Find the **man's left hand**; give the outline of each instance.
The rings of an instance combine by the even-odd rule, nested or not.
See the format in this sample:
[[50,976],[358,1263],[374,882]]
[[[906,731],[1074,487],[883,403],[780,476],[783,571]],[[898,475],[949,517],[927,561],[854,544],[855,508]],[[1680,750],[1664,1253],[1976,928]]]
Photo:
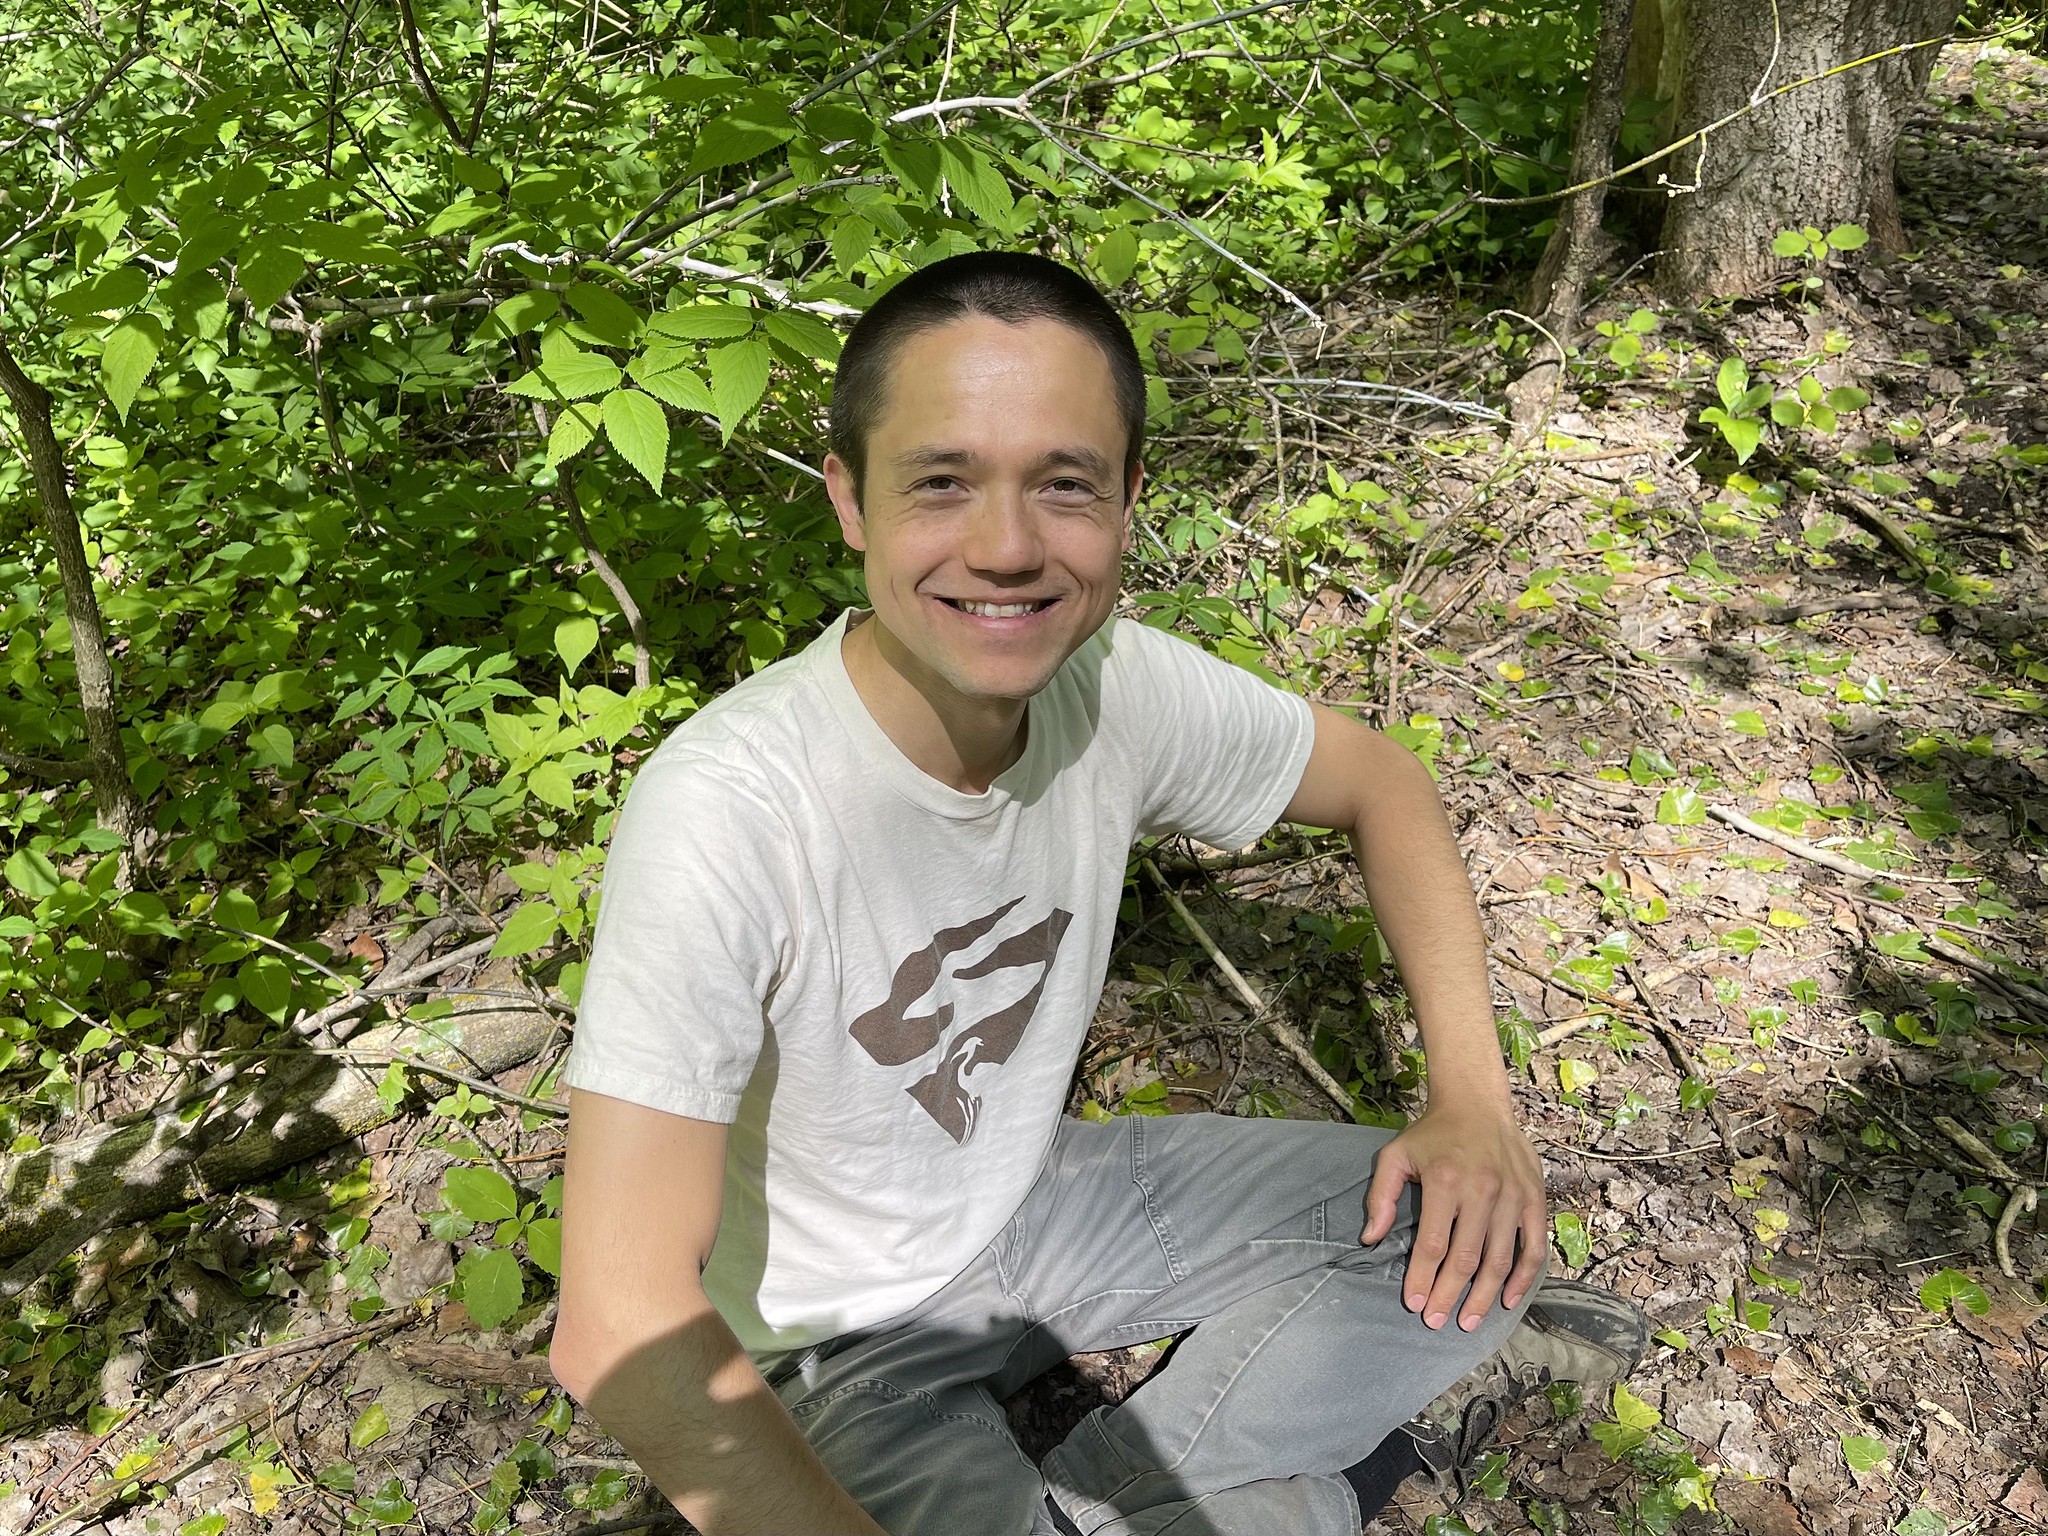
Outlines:
[[1360,1241],[1369,1247],[1393,1229],[1399,1194],[1410,1179],[1421,1183],[1421,1210],[1404,1283],[1405,1304],[1433,1329],[1444,1326],[1470,1282],[1459,1321],[1464,1330],[1476,1329],[1498,1296],[1512,1309],[1541,1274],[1548,1241],[1546,1202],[1540,1160],[1508,1107],[1476,1102],[1435,1103],[1380,1151],[1366,1204],[1367,1222]]

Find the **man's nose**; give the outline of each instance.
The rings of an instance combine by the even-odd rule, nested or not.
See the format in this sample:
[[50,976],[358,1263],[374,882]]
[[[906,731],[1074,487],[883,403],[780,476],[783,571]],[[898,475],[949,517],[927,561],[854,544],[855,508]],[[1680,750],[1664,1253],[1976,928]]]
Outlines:
[[1012,574],[1034,570],[1043,562],[1043,543],[1037,519],[1021,491],[1015,488],[994,488],[970,514],[962,557],[974,569]]

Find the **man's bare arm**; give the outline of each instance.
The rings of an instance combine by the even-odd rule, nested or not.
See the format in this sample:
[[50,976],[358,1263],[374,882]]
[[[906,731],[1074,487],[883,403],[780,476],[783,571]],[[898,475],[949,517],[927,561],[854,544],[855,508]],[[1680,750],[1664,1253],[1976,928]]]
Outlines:
[[549,1358],[556,1380],[617,1438],[684,1517],[704,1533],[786,1533],[790,1536],[882,1536],[881,1529],[832,1478],[708,1299],[700,1282],[720,1220],[727,1130],[725,1125],[668,1114],[581,1090],[572,1090],[565,1181],[560,1309]]
[[1429,1065],[1427,1109],[1381,1153],[1368,1199],[1367,1244],[1379,1241],[1392,1229],[1400,1190],[1411,1178],[1423,1186],[1419,1221],[1405,1279],[1407,1305],[1435,1329],[1457,1312],[1463,1329],[1476,1328],[1498,1295],[1513,1307],[1537,1280],[1545,1258],[1548,1232],[1541,1163],[1516,1120],[1491,1005],[1483,926],[1466,870],[1435,784],[1416,756],[1390,738],[1318,704],[1311,758],[1283,819],[1349,831],[1375,915],[1408,990]]

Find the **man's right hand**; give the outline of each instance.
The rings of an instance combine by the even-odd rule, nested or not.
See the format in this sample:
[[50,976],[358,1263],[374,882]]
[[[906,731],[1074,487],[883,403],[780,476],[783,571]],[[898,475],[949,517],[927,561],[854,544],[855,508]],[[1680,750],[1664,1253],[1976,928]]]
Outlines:
[[708,1536],[741,1533],[884,1535],[880,1528],[832,1478],[705,1294],[699,1279],[718,1231],[727,1128],[572,1088],[564,1199],[560,1307],[549,1358],[556,1380],[617,1438],[686,1519]]

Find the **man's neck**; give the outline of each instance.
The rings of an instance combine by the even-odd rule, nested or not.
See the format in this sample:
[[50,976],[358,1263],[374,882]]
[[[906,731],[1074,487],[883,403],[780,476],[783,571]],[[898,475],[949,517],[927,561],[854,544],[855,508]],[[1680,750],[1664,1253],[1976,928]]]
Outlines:
[[849,628],[842,640],[842,659],[856,691],[875,722],[914,765],[928,775],[963,793],[979,794],[1023,755],[1028,721],[1027,700],[966,698],[927,670],[871,614]]

